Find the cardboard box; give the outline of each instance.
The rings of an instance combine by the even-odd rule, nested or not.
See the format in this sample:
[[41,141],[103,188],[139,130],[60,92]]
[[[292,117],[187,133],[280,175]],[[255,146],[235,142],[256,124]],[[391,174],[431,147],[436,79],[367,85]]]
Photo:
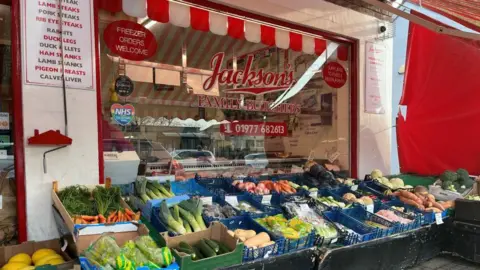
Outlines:
[[56,266],[57,269],[65,270],[74,268],[75,261],[71,259],[69,255],[62,250],[59,239],[37,242],[32,241],[23,243],[18,245],[8,246],[4,246],[0,247],[0,266],[4,266],[8,261],[12,257],[17,254],[21,253],[25,253],[32,256],[35,251],[43,248],[47,248],[52,249],[62,256],[65,261],[65,263]]
[[[77,255],[86,248],[94,241],[100,237],[103,233],[114,233],[116,238],[117,237],[132,239],[137,236],[145,229],[148,235],[148,229],[143,225],[139,225],[138,222],[124,222],[109,224],[74,224],[72,218],[63,205],[54,189],[52,189],[52,199],[54,207],[56,208],[67,228],[72,235],[76,246],[77,246]],[[130,208],[122,199],[120,202],[123,208]]]
[[[207,230],[191,233],[185,235],[170,237],[166,234],[162,234],[162,235],[166,242],[167,247],[171,248],[176,261],[180,266],[182,270],[199,270],[214,269],[243,263],[242,262],[244,244],[239,242],[227,232],[228,230],[226,226],[215,221]],[[178,252],[175,249],[182,240],[192,246],[198,243],[203,238],[215,240],[224,244],[232,251],[228,253],[219,255],[212,257],[199,260],[193,261],[190,255],[182,254],[184,256],[180,256]]]

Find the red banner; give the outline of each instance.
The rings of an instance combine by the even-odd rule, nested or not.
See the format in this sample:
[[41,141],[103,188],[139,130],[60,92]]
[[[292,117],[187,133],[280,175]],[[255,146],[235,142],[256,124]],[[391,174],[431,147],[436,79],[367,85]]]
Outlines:
[[220,125],[220,133],[227,135],[234,135],[239,136],[243,135],[254,136],[288,136],[288,128],[286,123],[282,122],[267,122],[245,121],[238,121],[236,122],[228,123]]

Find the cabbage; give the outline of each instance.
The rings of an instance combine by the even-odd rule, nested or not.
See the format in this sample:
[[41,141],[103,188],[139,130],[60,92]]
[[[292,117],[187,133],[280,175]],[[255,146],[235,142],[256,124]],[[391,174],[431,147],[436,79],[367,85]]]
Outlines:
[[374,169],[371,173],[371,177],[374,179],[378,179],[382,177],[383,177],[383,176],[382,172],[378,169]]
[[390,183],[393,187],[395,189],[403,188],[404,187],[404,183],[402,179],[398,178],[392,178],[390,181]]

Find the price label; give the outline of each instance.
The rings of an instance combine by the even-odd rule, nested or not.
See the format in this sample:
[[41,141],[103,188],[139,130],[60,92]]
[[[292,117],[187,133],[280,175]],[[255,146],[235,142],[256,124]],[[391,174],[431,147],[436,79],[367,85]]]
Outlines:
[[238,204],[238,200],[236,196],[226,196],[225,199],[226,202],[233,206],[237,206]]
[[306,204],[300,204],[300,211],[303,212],[309,212],[310,210],[309,206]]
[[119,160],[119,156],[117,152],[104,152],[103,154],[104,160]]
[[212,197],[202,197],[200,198],[201,200],[203,205],[211,205],[213,204],[213,200]]
[[374,213],[374,205],[372,204],[368,205],[366,205],[366,210],[371,213]]
[[272,195],[263,195],[262,198],[262,204],[269,205],[271,204],[271,201]]
[[435,213],[435,220],[437,225],[440,225],[444,223],[442,218],[442,214],[440,213]]
[[310,192],[310,197],[315,198],[319,197],[318,196],[318,191],[312,191],[314,192]]
[[357,191],[358,189],[358,185],[354,185],[352,186],[351,187],[352,192],[353,191]]
[[6,159],[8,158],[7,151],[8,150],[0,150],[0,159]]

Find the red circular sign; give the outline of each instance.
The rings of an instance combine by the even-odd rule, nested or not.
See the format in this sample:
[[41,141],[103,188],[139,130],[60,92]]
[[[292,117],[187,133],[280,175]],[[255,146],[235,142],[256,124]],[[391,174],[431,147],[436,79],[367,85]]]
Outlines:
[[149,58],[155,54],[157,50],[157,43],[155,37],[150,30],[139,24],[131,21],[123,20],[110,23],[105,29],[103,36],[107,47],[114,53],[125,59],[136,61],[141,61]]
[[336,62],[328,62],[323,68],[323,77],[325,82],[330,86],[334,88],[340,88],[345,85],[345,84],[347,80],[347,74],[343,66]]

